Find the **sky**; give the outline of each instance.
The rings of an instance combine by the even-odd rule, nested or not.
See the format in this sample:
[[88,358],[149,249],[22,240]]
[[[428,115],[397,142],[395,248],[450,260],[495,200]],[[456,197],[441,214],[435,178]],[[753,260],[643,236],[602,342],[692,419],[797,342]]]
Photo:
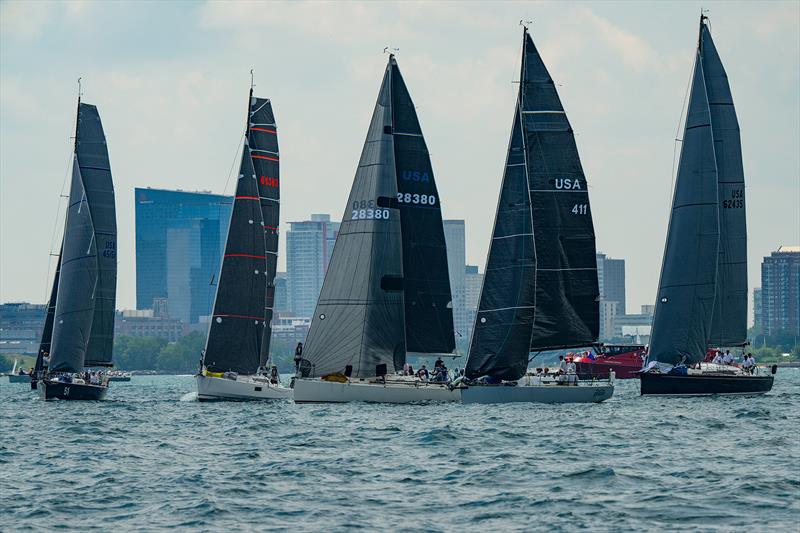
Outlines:
[[519,19],[530,20],[530,31],[555,82],[574,131],[587,180],[599,250],[626,261],[628,309],[654,303],[672,194],[676,140],[694,56],[701,5],[709,10],[713,38],[728,72],[741,129],[747,190],[749,285],[760,286],[760,259],[783,244],[800,244],[800,2],[793,2],[403,2],[282,3],[276,2],[121,2],[3,0],[0,4],[0,301],[46,301],[64,215],[64,198],[74,127],[78,77],[82,77],[83,101],[98,105],[106,133],[116,191],[119,253],[118,308],[135,307],[134,186],[232,193],[229,177],[241,139],[252,68],[258,95],[272,99],[278,125],[281,156],[281,223],[307,219],[311,213],[329,213],[341,219],[386,63],[385,46],[393,48],[415,104],[431,156],[445,218],[466,219],[467,262],[484,267],[514,112],[522,35]]

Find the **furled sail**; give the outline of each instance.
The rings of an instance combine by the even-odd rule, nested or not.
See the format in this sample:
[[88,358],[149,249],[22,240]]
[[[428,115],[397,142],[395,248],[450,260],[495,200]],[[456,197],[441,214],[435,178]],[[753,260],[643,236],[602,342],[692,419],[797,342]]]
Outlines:
[[490,375],[500,379],[515,380],[525,374],[530,351],[591,345],[597,341],[599,329],[598,288],[595,254],[594,232],[586,182],[572,131],[552,80],[526,28],[524,32],[520,87],[492,240],[466,371],[469,378]]
[[702,67],[709,108],[717,170],[720,234],[716,295],[709,344],[715,346],[736,346],[745,344],[747,340],[747,304],[748,300],[747,277],[747,246],[745,189],[739,126],[727,76],[705,20],[701,20],[699,43],[699,57]]
[[696,363],[703,360],[710,335],[716,288],[720,233],[719,226],[717,167],[703,62],[698,49],[695,65],[670,219],[657,298],[648,360],[677,365],[682,360],[687,363]]
[[394,56],[390,56],[336,242],[305,346],[304,357],[311,363],[313,376],[342,371],[351,365],[353,377],[375,376],[378,365],[385,364],[388,372],[402,368],[408,351],[424,353],[452,353],[455,347],[448,271],[439,199],[427,149],[412,102],[401,76]]
[[391,70],[392,130],[397,188],[396,196],[401,223],[406,344],[406,351],[417,353],[453,353],[455,349],[454,327],[446,249],[440,203],[429,154],[413,102],[394,58],[390,62]]
[[221,266],[215,301],[204,356],[204,363],[207,369],[214,372],[232,371],[247,374],[255,373],[259,365],[265,325],[264,306],[268,274],[261,204],[259,196],[258,177],[252,163],[251,152],[246,141],[244,146],[224,255]]
[[80,372],[83,368],[95,313],[95,292],[98,286],[98,271],[97,250],[91,212],[76,155],[73,159],[73,169],[62,250],[60,275],[52,335],[52,352],[49,370],[55,372]]
[[117,235],[114,190],[105,136],[97,108],[93,105],[81,103],[79,107],[75,152],[93,224],[95,244],[97,251],[97,283],[93,293],[94,311],[84,366],[110,366],[113,352],[114,326],[117,274]]
[[263,222],[263,234],[265,242],[266,270],[265,304],[263,338],[261,342],[260,364],[264,366],[269,358],[271,335],[271,322],[273,314],[275,288],[274,284],[277,268],[277,256],[278,248],[280,196],[279,177],[279,155],[276,123],[270,99],[253,97],[251,89],[249,108],[249,118],[247,136],[254,171],[256,177]]
[[395,359],[403,359],[405,351],[400,221],[396,207],[397,184],[395,170],[392,130],[391,63],[386,70],[327,272],[305,344],[304,356],[313,366],[312,375],[318,376],[333,372],[343,372],[348,364],[353,366],[353,377],[375,376],[376,365],[386,364],[389,370],[395,369]]

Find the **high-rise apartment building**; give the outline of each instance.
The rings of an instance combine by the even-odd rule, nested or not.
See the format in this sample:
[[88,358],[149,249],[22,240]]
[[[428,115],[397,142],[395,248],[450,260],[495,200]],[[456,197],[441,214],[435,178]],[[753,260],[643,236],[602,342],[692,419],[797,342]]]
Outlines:
[[781,246],[768,257],[764,258],[761,267],[761,315],[763,332],[768,335],[783,331],[796,335],[800,335],[800,246]]
[[287,241],[287,279],[289,306],[293,314],[298,317],[308,317],[312,316],[324,279],[339,229],[340,223],[330,221],[330,214],[313,214],[310,221],[289,222],[290,228],[286,235]]
[[762,292],[760,287],[755,287],[753,290],[753,310],[754,324],[753,324],[756,329],[761,329],[763,326],[762,296]]
[[278,313],[284,313],[289,310],[288,283],[287,274],[284,272],[277,272],[274,282],[275,288],[274,310]]
[[466,327],[461,338],[467,341],[469,341],[473,329],[479,303],[482,287],[484,274],[479,272],[477,265],[467,265],[465,268],[465,293]]
[[135,188],[136,265],[136,309],[153,309],[155,304],[168,310],[169,317],[190,324],[197,324],[199,317],[210,315],[215,295],[217,277],[224,248],[232,205],[232,197],[200,192],[190,192],[143,188]]
[[452,301],[454,325],[456,337],[465,333],[470,326],[467,322],[467,311],[465,303],[466,263],[465,236],[465,220],[443,220],[444,233],[447,249],[447,255]]
[[616,314],[621,315],[626,314],[626,308],[625,301],[626,297],[625,282],[625,260],[609,258],[606,254],[600,253],[596,253],[596,259],[598,274],[599,291],[601,300],[612,301],[617,302],[617,307]]

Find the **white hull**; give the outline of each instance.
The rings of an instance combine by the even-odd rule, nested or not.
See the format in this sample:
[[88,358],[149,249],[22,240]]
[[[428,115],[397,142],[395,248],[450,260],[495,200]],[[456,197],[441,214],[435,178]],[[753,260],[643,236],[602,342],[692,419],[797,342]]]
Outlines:
[[292,389],[272,384],[265,378],[239,375],[236,380],[200,375],[196,375],[198,400],[203,401],[226,400],[263,400],[288,399],[292,397]]
[[294,386],[294,402],[299,403],[341,403],[357,401],[379,403],[397,403],[395,404],[422,402],[460,402],[460,389],[450,390],[446,384],[427,383],[409,379],[395,381],[390,379],[388,383],[384,384],[364,381],[352,381],[344,383],[324,381],[320,379],[306,379],[296,379]]
[[533,379],[524,379],[517,386],[499,385],[483,385],[471,386],[461,391],[462,403],[507,403],[516,402],[539,403],[599,403],[612,397],[614,390],[613,382],[581,382],[577,385],[558,384],[554,382],[538,383]]

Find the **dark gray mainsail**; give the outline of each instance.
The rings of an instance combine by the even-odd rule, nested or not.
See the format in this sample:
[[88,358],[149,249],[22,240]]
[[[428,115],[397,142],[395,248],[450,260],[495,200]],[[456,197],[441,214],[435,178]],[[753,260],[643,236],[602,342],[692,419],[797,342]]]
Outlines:
[[260,364],[265,365],[269,357],[275,289],[274,282],[277,270],[277,259],[279,236],[280,197],[279,174],[279,155],[276,123],[270,99],[254,97],[251,89],[250,93],[247,138],[253,167],[256,177],[262,215],[266,257],[265,318],[263,336],[261,343]]
[[[306,342],[304,356],[311,364],[314,376],[343,371],[351,364],[353,377],[375,377],[378,365],[385,364],[388,372],[402,368],[408,349],[424,353],[448,352],[454,350],[454,339],[450,292],[439,200],[424,139],[394,56],[390,56],[331,259]],[[410,314],[417,312],[428,322],[424,324]],[[423,272],[418,261],[423,261],[430,272]]]
[[58,292],[55,311],[52,338],[52,352],[49,370],[53,372],[77,372],[82,370],[90,338],[95,310],[94,295],[98,285],[98,271],[97,250],[91,212],[76,155],[73,159],[73,170],[62,250]]
[[90,104],[80,103],[75,148],[76,157],[92,218],[97,256],[98,279],[92,295],[94,306],[91,333],[86,351],[85,366],[111,366],[113,349],[117,272],[117,235],[114,190],[105,136],[96,106]]
[[738,346],[747,343],[747,246],[745,189],[739,126],[727,76],[704,18],[700,25],[699,48],[699,60],[702,64],[711,121],[717,172],[720,230],[720,235],[716,295],[709,344],[715,346]]
[[429,154],[413,102],[394,58],[389,60],[391,66],[392,130],[397,186],[396,196],[401,223],[406,344],[406,352],[452,354],[455,349],[454,325],[451,301],[451,293],[440,201]]
[[500,379],[519,379],[526,371],[530,351],[591,345],[597,342],[599,327],[598,290],[594,233],[586,180],[580,161],[572,130],[552,80],[526,28],[524,32],[520,86],[504,175],[482,291],[466,369],[467,377],[474,378],[487,375]]
[[265,325],[265,299],[268,275],[262,213],[259,195],[258,178],[252,163],[251,152],[245,141],[229,227],[224,256],[222,261],[212,317],[204,355],[204,366],[212,372],[232,371],[247,374],[254,374],[259,365]]
[[648,359],[669,364],[677,364],[682,360],[689,364],[703,361],[710,336],[717,280],[717,264],[720,241],[717,172],[713,135],[702,59],[698,50],[695,65],[670,219],[659,284]]

